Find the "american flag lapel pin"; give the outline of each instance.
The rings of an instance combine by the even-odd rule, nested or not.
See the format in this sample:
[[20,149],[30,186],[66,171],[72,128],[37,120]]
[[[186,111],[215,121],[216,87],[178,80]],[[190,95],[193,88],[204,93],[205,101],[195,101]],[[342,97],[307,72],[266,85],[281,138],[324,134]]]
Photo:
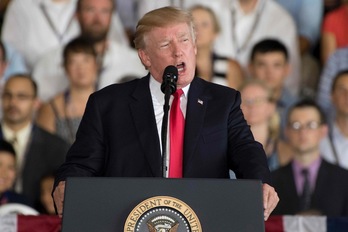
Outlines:
[[198,98],[198,103],[202,105],[203,105],[203,100],[199,99]]

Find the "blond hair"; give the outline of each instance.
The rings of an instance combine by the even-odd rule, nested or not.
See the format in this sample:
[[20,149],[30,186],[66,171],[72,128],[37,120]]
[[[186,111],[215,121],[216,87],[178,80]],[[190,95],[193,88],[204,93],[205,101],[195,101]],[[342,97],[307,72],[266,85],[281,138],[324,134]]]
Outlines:
[[258,86],[265,90],[265,91],[267,95],[267,100],[271,102],[273,102],[274,101],[273,96],[273,92],[274,92],[264,81],[257,79],[246,79],[241,85],[239,89],[239,92],[242,92],[246,87],[251,86]]
[[165,27],[176,24],[182,23],[186,23],[190,27],[193,40],[195,40],[195,36],[193,23],[191,14],[187,11],[178,8],[172,7],[162,7],[164,8],[159,8],[149,12],[144,15],[139,21],[137,25],[135,33],[134,44],[136,49],[143,49],[146,47],[145,38],[146,34],[150,32],[153,28],[160,27]]
[[[275,105],[275,99],[273,98],[274,92],[264,81],[257,79],[251,79],[244,81],[239,90],[241,93],[246,87],[251,86],[258,86],[265,90],[267,97],[268,102],[274,103]],[[280,134],[280,117],[279,112],[275,111],[271,116],[268,121],[269,138],[273,140],[277,140],[279,138]]]

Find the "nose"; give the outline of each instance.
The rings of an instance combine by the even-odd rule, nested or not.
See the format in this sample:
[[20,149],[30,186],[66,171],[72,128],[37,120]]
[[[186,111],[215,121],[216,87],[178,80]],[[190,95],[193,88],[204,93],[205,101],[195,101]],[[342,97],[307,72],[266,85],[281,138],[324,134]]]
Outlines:
[[181,57],[183,53],[182,54],[182,49],[178,43],[174,43],[173,46],[173,53],[175,57]]

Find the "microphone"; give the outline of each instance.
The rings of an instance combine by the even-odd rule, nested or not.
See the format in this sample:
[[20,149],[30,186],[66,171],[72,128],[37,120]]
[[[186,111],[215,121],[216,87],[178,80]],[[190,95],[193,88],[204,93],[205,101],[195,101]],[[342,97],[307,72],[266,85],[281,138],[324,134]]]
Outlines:
[[176,88],[178,77],[178,71],[176,67],[172,65],[170,65],[166,67],[163,74],[163,80],[161,86],[161,91],[166,94],[166,92],[167,94],[169,90],[169,95],[173,94],[176,90]]
[[162,123],[161,137],[162,145],[162,174],[163,178],[166,178],[166,172],[167,168],[166,166],[167,154],[166,149],[167,139],[167,135],[168,127],[167,129],[168,121],[168,114],[170,106],[169,105],[169,100],[171,95],[176,91],[177,85],[178,75],[178,71],[176,67],[172,65],[170,65],[165,68],[163,75],[163,80],[161,86],[161,90],[164,94],[164,98],[165,100],[163,108],[164,112]]

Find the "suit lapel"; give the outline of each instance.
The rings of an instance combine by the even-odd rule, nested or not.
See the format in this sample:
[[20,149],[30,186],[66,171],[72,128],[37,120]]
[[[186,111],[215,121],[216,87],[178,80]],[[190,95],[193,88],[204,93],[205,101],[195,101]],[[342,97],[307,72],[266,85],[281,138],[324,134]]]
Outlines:
[[190,86],[188,94],[188,99],[186,116],[185,123],[184,151],[184,176],[186,170],[191,166],[190,163],[194,155],[195,148],[196,148],[203,125],[206,110],[209,103],[210,95],[205,92],[205,88],[204,83],[200,78],[195,77]]
[[152,172],[154,176],[161,176],[161,160],[160,145],[159,140],[152,101],[149,86],[149,75],[141,79],[140,79],[137,87],[133,93],[133,98],[130,104],[131,113],[139,138],[142,148]]
[[289,186],[289,194],[290,201],[287,203],[291,205],[291,207],[295,207],[298,212],[298,207],[300,202],[300,198],[297,192],[296,184],[295,181],[295,177],[293,172],[292,165],[290,162],[286,167],[286,171],[285,175],[286,179],[284,179],[284,183]]
[[328,171],[328,166],[327,164],[323,159],[319,168],[316,181],[315,186],[312,197],[312,203],[318,204],[316,203],[321,201],[321,193],[323,193],[327,192],[327,183],[330,183],[330,174]]

